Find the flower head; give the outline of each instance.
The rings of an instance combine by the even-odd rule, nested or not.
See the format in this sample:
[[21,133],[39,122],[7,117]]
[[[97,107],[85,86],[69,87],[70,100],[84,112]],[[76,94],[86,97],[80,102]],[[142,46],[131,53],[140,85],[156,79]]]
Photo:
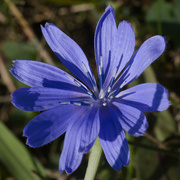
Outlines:
[[159,84],[153,83],[146,83],[135,86],[126,90],[121,89],[134,80],[155,60],[162,54],[165,49],[166,43],[164,38],[158,35],[150,38],[143,43],[137,51],[133,54],[135,45],[135,35],[132,27],[128,22],[124,21],[120,22],[117,28],[113,8],[109,5],[99,21],[96,29],[94,42],[95,48],[95,56],[98,73],[99,82],[97,83],[92,72],[87,59],[80,47],[71,39],[53,24],[46,24],[45,27],[41,27],[43,35],[50,47],[61,61],[75,77],[51,65],[36,61],[18,60],[14,62],[14,68],[10,71],[18,80],[30,86],[29,88],[22,88],[15,91],[12,95],[12,102],[18,108],[25,111],[44,111],[29,122],[24,129],[23,133],[27,138],[27,144],[32,147],[40,147],[52,141],[66,132],[65,136],[64,145],[59,163],[59,172],[64,170],[68,173],[75,171],[81,162],[84,153],[88,153],[98,136],[106,158],[109,163],[115,170],[119,170],[128,164],[130,155],[128,145],[124,131],[134,136],[139,136],[144,134],[148,126],[147,120],[143,112],[163,111],[168,108],[169,104],[167,90]]

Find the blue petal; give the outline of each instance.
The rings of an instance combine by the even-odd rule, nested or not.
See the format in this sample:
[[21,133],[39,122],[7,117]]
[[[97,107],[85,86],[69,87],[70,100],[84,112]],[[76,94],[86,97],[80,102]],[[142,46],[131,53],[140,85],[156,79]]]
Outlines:
[[105,12],[100,19],[97,25],[95,33],[94,45],[95,47],[95,54],[96,62],[98,70],[99,76],[101,76],[100,74],[99,67],[101,63],[101,58],[102,56],[103,70],[103,78],[106,79],[106,75],[111,64],[112,63],[111,58],[112,52],[115,45],[115,42],[117,33],[117,29],[115,20],[114,15],[114,11],[112,7],[110,6],[109,5]]
[[[23,83],[32,87],[47,87],[63,89],[69,89],[69,90],[73,89],[73,91],[83,92],[81,88],[72,80],[74,78],[62,70],[54,66],[44,63],[35,61],[25,60],[17,60],[15,61],[14,62],[14,67],[15,68],[11,69],[11,73],[20,81]],[[80,83],[79,80],[78,83]]]
[[44,112],[40,114],[30,121],[25,127],[23,133],[23,135],[27,137],[27,144],[32,147],[39,147],[44,145],[52,141],[61,135],[66,131],[68,126],[69,126],[70,122],[76,121],[78,118],[78,114],[80,114],[84,112],[84,108],[79,108],[81,107],[71,104],[69,105],[59,105],[59,107],[54,108]]
[[98,104],[95,103],[87,117],[83,123],[82,127],[81,128],[80,142],[80,146],[79,151],[81,152],[85,152],[85,153],[89,151],[89,150],[93,145],[99,133],[100,127],[99,115]]
[[[109,67],[108,67],[109,69],[107,75],[107,77],[104,83],[104,88],[106,88],[108,84],[109,85],[111,78],[114,74],[116,70],[115,70],[117,67],[117,73],[116,71],[115,77],[115,79],[124,68],[130,59],[134,51],[135,43],[135,35],[132,27],[130,23],[126,21],[121,21],[118,26],[118,30],[117,34],[115,38],[115,43],[113,47],[112,48],[112,54],[111,63]],[[112,35],[115,36],[115,34]]]
[[[116,46],[120,47],[116,50],[116,52],[115,57],[112,59],[121,59],[120,64],[116,64],[119,65],[119,69],[118,69],[116,77],[118,76],[118,75],[122,70],[128,62],[130,59],[134,51],[135,43],[135,36],[133,28],[130,23],[126,21],[123,21],[119,23],[118,28],[118,33],[117,37],[118,41]],[[120,53],[122,57],[119,56]]]
[[170,103],[168,99],[168,92],[162,85],[155,83],[145,83],[133,87],[126,90],[122,91],[117,95],[116,100],[120,103],[126,104],[130,106],[132,106],[138,109],[143,112],[148,112],[161,111],[165,110],[169,107]]
[[114,113],[117,117],[123,129],[127,132],[133,136],[138,136],[143,135],[146,131],[148,127],[147,119],[146,118],[144,114],[139,110],[135,108],[130,106],[131,105],[122,104],[121,102],[117,103],[118,102],[113,102],[112,108],[113,106]]
[[112,109],[109,107],[107,106],[102,108],[100,112],[100,130],[99,137],[101,145],[105,154],[105,156],[110,165],[116,170],[120,170],[123,164],[124,165],[126,166],[129,162],[130,154],[127,141],[125,135],[125,134],[120,124],[116,115]]
[[49,109],[60,105],[60,103],[64,103],[65,102],[69,103],[71,101],[79,101],[81,100],[88,101],[92,100],[91,96],[87,95],[87,94],[74,91],[59,89],[52,88],[38,87],[34,87],[30,88],[22,88],[17,90],[12,93],[12,103],[18,108],[25,111],[41,111]]
[[87,71],[89,72],[94,83],[95,83],[95,80],[90,67],[87,59],[81,48],[78,46],[76,42],[75,42],[65,34],[56,26],[52,24],[46,23],[45,27],[41,26],[41,28],[43,35],[50,47],[61,61],[73,74],[88,86],[92,89],[93,87],[88,76]]
[[[131,57],[134,51],[135,41],[135,37],[134,32],[132,27],[128,22],[124,21],[122,21],[119,25],[117,30],[114,14],[114,9],[110,6],[109,5],[105,12],[100,19],[97,26],[95,34],[95,52],[96,62],[98,69],[99,76],[102,76],[100,75],[101,73],[99,67],[101,63],[101,59],[102,57],[103,73],[103,83],[104,81],[103,88],[105,89],[107,88],[110,82],[113,75],[115,74],[117,78],[117,76],[127,63]],[[117,67],[117,71],[116,73],[116,69]]]
[[141,75],[142,72],[154,61],[164,52],[166,45],[166,43],[164,37],[157,35],[158,36],[154,36],[145,41],[136,52],[131,59],[123,72],[120,77],[116,82],[113,88],[114,89],[121,87],[121,88],[134,80]]
[[65,136],[64,144],[63,148],[59,162],[59,170],[61,173],[64,169],[68,174],[76,170],[80,164],[83,156],[83,152],[79,152],[80,142],[80,138],[81,128],[84,121],[87,117],[90,112],[91,108],[89,107],[80,107],[83,108],[81,113],[77,112],[75,112],[76,120],[72,122],[69,126]]

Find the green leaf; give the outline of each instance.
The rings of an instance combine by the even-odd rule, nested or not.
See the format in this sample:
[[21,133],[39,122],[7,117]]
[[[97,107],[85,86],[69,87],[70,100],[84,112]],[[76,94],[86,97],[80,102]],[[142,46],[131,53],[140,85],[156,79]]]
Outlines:
[[173,7],[173,11],[175,18],[175,20],[176,18],[179,23],[180,21],[180,1],[178,0],[176,0],[174,3],[172,9]]
[[175,20],[174,15],[172,12],[172,3],[165,2],[164,0],[161,0],[154,2],[152,6],[147,13],[146,18],[147,21],[150,22],[156,22],[160,17],[161,21],[166,22],[176,22],[176,18]]
[[37,159],[30,155],[30,154],[26,148],[13,134],[1,121],[0,123],[0,158],[3,163],[12,174],[17,180],[37,180],[41,179],[34,173],[31,171],[34,171],[43,176],[45,175],[45,172],[43,168]]
[[6,41],[2,46],[2,51],[3,53],[7,58],[12,60],[21,59],[29,60],[36,59],[37,51],[35,47],[36,46],[31,45],[27,43],[18,42],[12,41]]
[[146,21],[152,26],[153,30],[157,31],[155,33],[155,34],[157,33],[169,38],[173,40],[174,43],[175,41],[175,46],[178,47],[180,46],[180,40],[179,42],[180,36],[179,32],[180,30],[180,25],[179,27],[180,19],[180,14],[179,7],[180,9],[180,4],[179,0],[168,2],[164,0],[159,0],[153,2],[151,7],[147,10],[146,17]]
[[171,114],[167,110],[165,111],[154,113],[156,115],[157,119],[156,126],[155,124],[154,130],[156,137],[158,140],[163,141],[169,137],[173,135],[177,134],[176,122],[175,121]]
[[[137,179],[140,180],[147,180],[156,169],[156,168],[158,165],[157,157],[157,153],[156,151],[152,151],[146,148],[137,148],[136,151],[135,157],[135,161],[136,167],[135,165],[137,175]],[[139,138],[138,142],[141,141],[141,143],[149,146],[153,146],[151,142],[149,142],[144,138]],[[158,180],[160,180],[159,178]]]
[[[136,151],[135,157],[135,161],[136,167],[135,165],[137,178],[139,180],[153,180],[157,179],[160,180],[164,180],[164,177],[168,177],[168,179],[179,180],[180,176],[179,170],[180,166],[178,156],[179,158],[179,152],[175,152],[171,150],[165,150],[155,147],[152,142],[148,141],[144,138],[138,138],[141,139],[136,142],[138,144],[133,144],[137,147],[143,147],[141,148],[137,148]],[[141,141],[140,143],[138,142]]]

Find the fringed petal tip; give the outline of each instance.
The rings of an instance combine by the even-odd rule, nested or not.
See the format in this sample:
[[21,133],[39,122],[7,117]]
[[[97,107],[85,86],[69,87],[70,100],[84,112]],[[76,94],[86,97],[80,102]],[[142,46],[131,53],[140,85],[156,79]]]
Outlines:
[[70,168],[66,167],[65,170],[66,174],[69,175],[75,171],[76,170],[74,170]]
[[63,173],[64,170],[68,176],[69,175],[74,172],[71,168],[67,168],[65,169],[59,169],[59,172],[60,174]]
[[164,111],[168,109],[170,105],[171,106],[172,105],[170,100],[169,99],[169,91],[167,90],[168,89],[163,86],[159,84],[159,86],[162,86],[164,90],[164,95],[165,97],[163,99],[163,105],[165,106],[161,106],[161,108],[156,111]]
[[127,161],[127,164],[123,165],[123,166],[127,167],[129,165],[130,159],[130,154],[129,152],[129,157]]
[[16,63],[20,60],[13,60],[12,62],[12,66],[15,67]]
[[13,73],[13,69],[15,68],[10,68],[9,71],[12,75]]
[[165,36],[158,35],[156,36],[160,36],[164,41],[164,51],[166,49],[167,41]]
[[68,175],[72,174],[76,169],[74,170],[71,168],[66,166],[65,168],[60,168],[59,166],[59,173],[63,173],[64,172]]
[[108,9],[114,9],[111,7],[113,6],[109,4],[105,9],[106,12]]
[[85,154],[89,153],[90,150],[94,144],[95,140],[86,147],[80,146],[78,152],[81,153]]
[[166,94],[168,100],[169,96],[169,90],[168,92],[167,88],[164,87],[164,90]]
[[44,26],[42,25],[40,25],[41,29],[45,28],[45,29],[49,27],[47,26],[52,26],[50,25],[57,27],[57,26],[52,23],[46,22]]
[[[134,29],[131,23],[125,20],[123,20],[118,24],[120,25],[122,23],[127,24],[130,28],[131,26],[131,28],[134,33]],[[134,34],[134,36],[135,36],[135,35]]]
[[25,133],[24,134],[24,130],[22,136],[23,137],[27,137]]
[[[169,99],[169,91],[165,88],[164,87],[167,98],[167,104],[166,102],[167,106],[163,109],[165,110],[169,108],[169,106],[173,105],[172,104],[170,100]],[[162,111],[163,111],[163,110],[162,109]]]
[[168,109],[170,105],[171,106],[172,105],[171,101],[167,100],[166,106],[163,107],[165,108],[157,111],[164,111]]
[[26,133],[27,127],[27,125],[26,125],[23,130],[23,135],[21,136],[26,137],[28,138],[28,134]]
[[163,53],[166,48],[166,46],[167,42],[165,37],[160,35],[156,35],[148,39],[153,39],[154,43],[155,43],[161,47],[158,48],[159,52],[158,51],[159,55],[159,56]]
[[23,130],[23,135],[22,136],[26,138],[26,145],[27,145],[32,148],[36,148],[34,146],[29,143],[29,137],[26,133],[26,128],[27,130],[26,126]]
[[34,145],[30,142],[30,141],[28,137],[27,136],[26,145],[29,146],[31,148],[37,148],[42,146]]
[[[146,132],[149,126],[148,123],[144,125],[144,132],[140,133],[142,134],[138,133],[131,135],[134,137],[140,137],[144,136],[144,135]],[[141,128],[142,128],[142,127],[141,126]]]
[[10,68],[9,72],[10,71],[13,76],[13,72],[16,67],[18,62],[20,61],[24,61],[22,60],[13,60],[12,62],[12,66],[14,67]]
[[[24,99],[21,99],[24,97],[18,92],[23,92],[20,90],[26,89],[24,88],[20,88],[22,89],[18,89],[14,91],[11,95],[11,103],[17,108],[23,111],[34,111],[33,108],[25,108],[24,104],[20,103],[23,102]],[[26,102],[25,104],[27,104]]]
[[19,64],[21,66],[26,64],[27,62],[31,63],[29,62],[35,62],[40,63],[38,61],[32,60],[26,60],[16,59],[18,60],[13,60],[12,63],[14,64],[11,64],[15,67],[17,67]]
[[29,142],[28,138],[27,136],[26,145],[27,145],[32,148],[36,148],[36,146],[32,146]]
[[119,171],[121,171],[122,165],[121,166],[113,165],[115,166],[111,166],[114,170]]
[[14,91],[11,95],[11,102],[13,105],[14,106],[19,109],[23,111],[24,111],[24,107],[20,106],[17,102],[16,104],[16,99],[14,95],[16,91]]
[[113,5],[108,5],[105,10],[105,12],[109,10],[112,12],[115,17],[115,15],[114,10],[112,6]]
[[54,24],[47,22],[45,24],[45,28],[46,28],[50,25],[54,25]]
[[59,172],[60,174],[65,170],[63,170],[59,168]]

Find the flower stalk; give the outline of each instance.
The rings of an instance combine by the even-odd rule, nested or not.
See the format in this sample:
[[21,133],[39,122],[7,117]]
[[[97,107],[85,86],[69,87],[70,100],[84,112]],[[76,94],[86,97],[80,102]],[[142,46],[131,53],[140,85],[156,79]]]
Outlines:
[[93,147],[92,148],[91,152],[90,153],[89,161],[88,162],[88,166],[86,171],[84,180],[94,180],[98,169],[101,158],[102,153],[102,149],[99,141],[99,138],[97,138]]

